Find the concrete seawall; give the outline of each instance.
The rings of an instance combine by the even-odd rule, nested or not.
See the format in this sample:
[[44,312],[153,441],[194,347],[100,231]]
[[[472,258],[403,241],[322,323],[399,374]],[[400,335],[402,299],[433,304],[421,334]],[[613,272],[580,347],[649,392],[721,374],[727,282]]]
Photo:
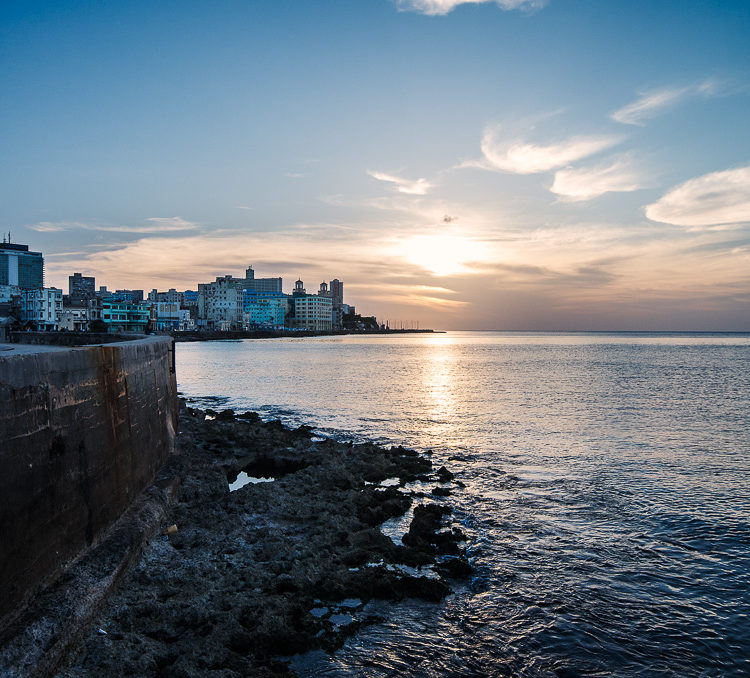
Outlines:
[[173,340],[166,337],[150,337],[139,340],[73,348],[52,348],[14,345],[12,349],[0,351],[0,561],[0,627],[39,585],[50,582],[61,572],[63,566],[97,540],[150,482],[174,447],[177,411]]

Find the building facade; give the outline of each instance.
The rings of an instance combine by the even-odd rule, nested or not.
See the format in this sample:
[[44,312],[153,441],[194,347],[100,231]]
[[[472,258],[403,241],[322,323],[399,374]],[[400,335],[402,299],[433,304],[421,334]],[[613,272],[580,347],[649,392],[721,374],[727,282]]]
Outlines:
[[63,294],[61,289],[52,287],[30,290],[24,290],[21,294],[21,309],[22,321],[33,324],[38,331],[55,331],[59,329],[59,324],[63,303]]
[[184,331],[194,329],[194,322],[190,315],[189,311],[180,307],[179,303],[175,302],[157,302],[151,304],[151,327],[157,331]]
[[306,294],[302,281],[298,280],[295,284],[295,290],[293,294],[294,308],[294,326],[299,329],[326,332],[332,330],[332,300],[326,283],[321,283],[320,289],[317,295]]
[[236,279],[229,275],[222,277],[217,277],[214,283],[198,284],[198,315],[199,323],[208,329],[224,330],[241,329],[242,324],[244,279]]
[[255,278],[255,274],[252,267],[247,267],[244,288],[249,291],[253,291],[258,294],[262,294],[273,295],[282,294],[282,277],[272,278]]
[[66,306],[64,304],[60,314],[58,328],[61,330],[82,332],[88,330],[89,324],[89,311],[88,307],[74,306]]
[[95,298],[95,277],[84,276],[80,273],[75,273],[68,278],[69,283],[68,302],[71,307],[84,307],[88,301]]
[[102,299],[101,320],[107,325],[108,331],[119,332],[145,332],[149,322],[149,310],[145,302],[134,302],[119,296],[114,296]]
[[24,290],[39,289],[44,287],[44,260],[41,252],[31,252],[27,245],[4,242],[0,244],[0,286],[7,286]]
[[243,329],[283,329],[285,325],[285,320],[287,305],[287,300],[284,294],[274,294],[256,293],[252,290],[244,289],[243,294]]

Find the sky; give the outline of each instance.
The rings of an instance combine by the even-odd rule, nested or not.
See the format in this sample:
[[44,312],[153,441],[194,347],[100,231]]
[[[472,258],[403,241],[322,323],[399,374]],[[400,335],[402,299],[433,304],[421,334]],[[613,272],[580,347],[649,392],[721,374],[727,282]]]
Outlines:
[[45,255],[45,284],[67,289],[67,276],[78,271],[111,288],[188,289],[253,265],[257,277],[283,277],[286,292],[300,277],[309,291],[336,277],[344,282],[345,301],[380,320],[440,329],[597,330],[750,330],[750,2],[726,0],[358,0],[5,1],[0,6],[0,229]]

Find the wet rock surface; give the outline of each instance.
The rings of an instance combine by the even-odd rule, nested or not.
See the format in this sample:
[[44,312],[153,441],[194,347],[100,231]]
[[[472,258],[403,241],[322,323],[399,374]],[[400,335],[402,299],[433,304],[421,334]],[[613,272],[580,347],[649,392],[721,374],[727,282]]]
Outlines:
[[[263,423],[255,413],[200,411],[183,406],[180,422],[180,455],[175,464],[182,481],[177,501],[171,506],[161,532],[147,544],[140,562],[133,568],[85,638],[78,652],[57,676],[201,676],[292,675],[282,657],[318,648],[331,652],[362,625],[383,621],[367,615],[362,606],[372,598],[397,600],[412,597],[437,602],[450,592],[450,578],[469,576],[471,569],[463,551],[464,534],[452,524],[448,500],[403,487],[413,481],[449,483],[453,476],[443,468],[436,474],[429,459],[403,447],[385,449],[372,444],[350,445],[328,440],[313,442],[311,427],[288,429],[275,421]],[[401,543],[396,543],[379,529],[382,522],[405,514],[414,505],[413,520]],[[250,477],[274,478],[273,482],[251,482],[230,493],[229,486],[242,470]]]

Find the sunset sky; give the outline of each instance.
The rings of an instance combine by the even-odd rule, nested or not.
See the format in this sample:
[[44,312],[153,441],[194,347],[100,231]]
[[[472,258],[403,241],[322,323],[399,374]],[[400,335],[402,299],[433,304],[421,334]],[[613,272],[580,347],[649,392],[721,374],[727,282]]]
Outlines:
[[77,270],[113,288],[194,289],[222,274],[240,275],[252,263],[258,276],[283,276],[286,292],[300,276],[309,290],[337,276],[345,285],[345,299],[365,314],[445,329],[519,329],[750,330],[750,2],[690,0],[415,0],[5,1],[0,8],[1,229],[46,256],[46,283],[67,289],[67,276]]

